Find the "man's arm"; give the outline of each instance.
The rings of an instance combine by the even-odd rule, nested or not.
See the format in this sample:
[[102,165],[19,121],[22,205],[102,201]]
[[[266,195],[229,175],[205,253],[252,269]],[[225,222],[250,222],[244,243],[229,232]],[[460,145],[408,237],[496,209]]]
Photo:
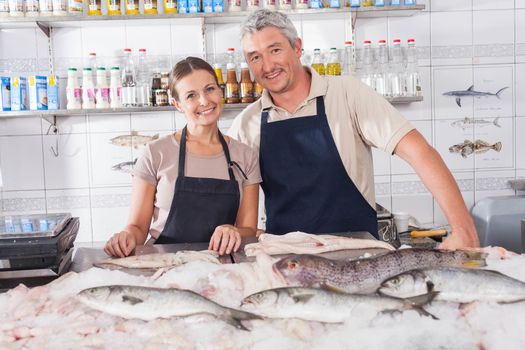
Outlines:
[[429,145],[421,134],[416,130],[412,130],[401,139],[393,152],[411,165],[423,182],[429,191],[433,194],[443,211],[452,229],[452,233],[442,244],[439,248],[448,249],[456,249],[479,246],[479,241],[474,224],[465,204],[455,180],[439,154],[433,147]]

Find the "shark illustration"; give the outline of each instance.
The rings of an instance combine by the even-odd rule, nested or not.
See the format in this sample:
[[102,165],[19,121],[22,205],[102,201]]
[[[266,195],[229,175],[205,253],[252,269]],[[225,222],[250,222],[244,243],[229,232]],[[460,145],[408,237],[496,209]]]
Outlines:
[[463,97],[472,96],[478,98],[490,96],[495,96],[499,99],[502,91],[508,88],[509,87],[506,87],[502,88],[495,93],[476,91],[474,90],[474,86],[472,85],[466,90],[449,91],[444,93],[443,94],[443,95],[448,96],[452,96],[456,98],[456,102],[459,107],[461,107],[461,98]]

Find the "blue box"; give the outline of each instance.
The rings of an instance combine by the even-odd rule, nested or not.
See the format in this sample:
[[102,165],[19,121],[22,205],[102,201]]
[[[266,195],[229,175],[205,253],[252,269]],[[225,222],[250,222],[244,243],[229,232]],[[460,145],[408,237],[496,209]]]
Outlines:
[[360,7],[360,0],[350,0],[350,6],[353,7]]
[[47,88],[48,106],[48,110],[58,110],[59,108],[59,77],[55,75],[49,75],[47,81]]
[[322,7],[322,2],[319,0],[309,0],[310,8],[315,9],[323,8]]
[[201,12],[200,4],[200,0],[188,0],[188,12],[191,13],[196,13]]
[[224,0],[213,0],[213,12],[219,12],[217,13],[224,12]]
[[11,81],[10,77],[0,77],[0,111],[11,111]]
[[330,8],[340,8],[341,6],[341,1],[339,0],[330,0],[329,3]]
[[15,111],[28,110],[29,108],[27,89],[27,81],[26,77],[20,76],[13,76],[11,79],[11,110]]
[[404,5],[409,6],[417,5],[416,4],[416,0],[404,0]]
[[375,0],[374,2],[374,6],[379,7],[381,7],[385,5],[385,1],[383,0]]
[[28,89],[29,101],[29,106],[30,110],[48,110],[47,83],[47,76],[30,76],[29,79]]
[[188,0],[177,0],[178,13],[181,14],[187,13],[189,12],[188,7]]
[[390,0],[390,6],[399,6],[401,4],[401,0]]
[[209,13],[213,12],[213,0],[203,0],[202,3],[202,11],[205,13]]

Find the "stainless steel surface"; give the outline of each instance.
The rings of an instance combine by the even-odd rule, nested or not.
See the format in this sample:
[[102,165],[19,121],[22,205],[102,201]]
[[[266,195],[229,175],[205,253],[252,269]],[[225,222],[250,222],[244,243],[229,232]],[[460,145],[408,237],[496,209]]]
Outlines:
[[[105,254],[102,248],[81,248],[76,248],[76,249],[71,266],[70,271],[81,272],[93,267],[93,263],[111,258]],[[133,255],[143,255],[157,253],[166,253],[175,252],[183,250],[206,250],[208,247],[208,243],[189,243],[185,244],[146,245],[137,247]],[[145,270],[135,269],[121,269],[131,274],[144,275],[150,275],[154,272],[150,269]],[[232,263],[232,259],[230,255],[219,256],[219,261],[224,264]]]
[[[317,255],[336,260],[348,260],[355,259],[362,256],[366,253],[373,255],[381,254],[388,251],[384,249],[374,248],[372,249],[362,249],[342,250],[331,252],[322,253]],[[231,254],[235,263],[250,262],[255,261],[255,257],[249,257],[245,255],[244,250],[245,245],[252,243],[256,243],[258,240],[254,237],[244,238],[238,251]],[[331,233],[333,235],[364,239],[376,239],[368,232],[363,231],[359,232]],[[291,255],[292,254],[281,254],[272,256],[279,258]]]
[[521,223],[521,236],[522,252],[525,252],[525,220],[522,220]]

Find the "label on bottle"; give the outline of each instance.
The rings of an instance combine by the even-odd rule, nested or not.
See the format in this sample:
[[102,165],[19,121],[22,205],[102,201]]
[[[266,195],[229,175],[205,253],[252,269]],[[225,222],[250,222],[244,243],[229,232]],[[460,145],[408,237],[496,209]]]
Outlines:
[[74,88],[73,91],[73,96],[75,99],[76,101],[78,98],[79,103],[81,101],[82,93],[82,89],[80,88]]
[[253,83],[251,82],[241,82],[240,87],[240,92],[241,102],[244,103],[249,103],[253,102],[254,97],[253,90]]
[[236,83],[226,83],[225,94],[226,99],[226,103],[239,103],[239,85]]

